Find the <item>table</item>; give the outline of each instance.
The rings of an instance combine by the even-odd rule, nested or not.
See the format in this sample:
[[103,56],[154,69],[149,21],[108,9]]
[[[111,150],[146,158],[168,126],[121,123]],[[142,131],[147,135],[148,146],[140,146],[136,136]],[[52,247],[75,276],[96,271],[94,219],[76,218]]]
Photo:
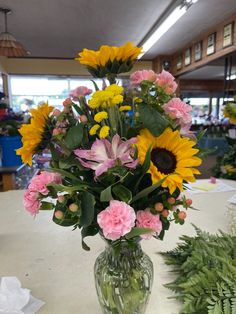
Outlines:
[[[0,193],[0,276],[17,276],[22,283],[23,287],[31,289],[32,295],[46,302],[38,314],[97,314],[101,313],[96,295],[93,277],[93,266],[96,258],[105,246],[99,236],[88,238],[87,242],[91,248],[90,252],[83,251],[80,244],[81,239],[79,230],[73,231],[71,227],[61,227],[50,221],[52,212],[40,212],[34,220],[23,208],[22,201],[23,191],[10,191]],[[154,264],[155,275],[152,293],[146,314],[179,314],[180,304],[174,300],[166,298],[173,294],[167,289],[162,285],[169,282],[174,278],[170,267],[165,264],[158,252],[175,248],[179,236],[183,234],[194,235],[195,233],[191,223],[195,224],[199,227],[212,233],[220,229],[227,232],[228,224],[228,219],[226,215],[227,207],[227,201],[236,191],[230,192],[192,195],[194,206],[201,211],[188,211],[188,218],[184,226],[172,225],[163,242],[154,239],[142,242],[143,249],[151,258]],[[236,187],[236,182],[224,180],[232,186]]]

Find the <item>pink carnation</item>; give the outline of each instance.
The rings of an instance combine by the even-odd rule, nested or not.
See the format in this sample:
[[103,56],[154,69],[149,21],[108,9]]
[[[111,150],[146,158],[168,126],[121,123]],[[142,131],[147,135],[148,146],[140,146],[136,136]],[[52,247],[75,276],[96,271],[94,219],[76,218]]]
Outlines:
[[74,99],[72,100],[77,100],[79,97],[86,96],[92,93],[92,90],[87,88],[86,86],[80,86],[70,92],[70,96]]
[[109,205],[106,209],[99,213],[97,217],[97,221],[103,232],[105,238],[112,240],[116,240],[123,236],[131,231],[131,230],[135,225],[135,213],[134,209],[124,202],[119,201],[115,200],[111,200]]
[[134,86],[138,86],[143,80],[147,80],[153,82],[157,79],[157,74],[155,73],[151,70],[144,70],[140,71],[137,71],[133,73],[130,77],[131,83]]
[[159,215],[153,215],[148,208],[143,211],[143,210],[138,211],[137,214],[137,219],[136,226],[138,227],[145,228],[149,228],[153,230],[153,231],[147,234],[144,234],[140,236],[144,239],[149,239],[154,235],[158,235],[162,229],[162,224],[160,220]]
[[58,184],[62,183],[60,174],[43,171],[40,174],[33,177],[30,184],[28,188],[31,192],[32,191],[38,192],[44,195],[47,195],[49,191],[48,192],[47,185],[50,183],[54,183]]
[[28,190],[25,191],[24,196],[23,203],[26,210],[32,215],[36,215],[38,212],[41,205],[41,203],[38,199],[38,193],[34,191],[32,191],[28,189]]
[[163,70],[162,71],[161,73],[157,75],[157,78],[155,82],[156,85],[163,88],[164,92],[169,95],[173,94],[176,90],[178,85],[177,84],[174,80],[176,79],[172,76],[172,74],[167,71]]
[[167,103],[163,106],[163,108],[166,114],[170,116],[173,119],[177,119],[177,123],[183,126],[192,122],[192,118],[190,114],[192,107],[179,99],[180,98],[173,98]]

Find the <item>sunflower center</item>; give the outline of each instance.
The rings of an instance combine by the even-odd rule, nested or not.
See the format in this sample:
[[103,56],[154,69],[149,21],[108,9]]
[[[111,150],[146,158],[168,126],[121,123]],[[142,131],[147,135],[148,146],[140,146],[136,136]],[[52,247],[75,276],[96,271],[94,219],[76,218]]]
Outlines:
[[153,163],[161,173],[168,174],[173,173],[176,168],[177,160],[176,162],[176,157],[172,152],[167,150],[163,148],[156,148],[152,150],[151,155],[151,160]]

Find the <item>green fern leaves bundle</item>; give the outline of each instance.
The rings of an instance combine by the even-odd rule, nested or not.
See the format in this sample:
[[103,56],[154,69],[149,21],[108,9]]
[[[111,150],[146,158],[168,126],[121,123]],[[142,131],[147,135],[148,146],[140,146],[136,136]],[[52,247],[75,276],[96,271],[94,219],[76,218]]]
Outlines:
[[217,235],[211,235],[195,227],[197,235],[196,237],[183,236],[179,239],[183,241],[173,250],[165,253],[161,253],[165,258],[167,264],[172,265],[177,274],[177,279],[165,286],[176,293],[175,298],[183,303],[180,314],[236,314],[236,237],[231,236],[222,232]]

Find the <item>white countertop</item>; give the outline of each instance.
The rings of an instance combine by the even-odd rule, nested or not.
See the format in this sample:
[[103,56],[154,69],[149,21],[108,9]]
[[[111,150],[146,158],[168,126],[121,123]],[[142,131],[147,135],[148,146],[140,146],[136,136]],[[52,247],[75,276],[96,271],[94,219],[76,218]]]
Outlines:
[[[80,230],[72,231],[72,227],[60,227],[51,221],[52,212],[41,211],[34,220],[24,209],[22,203],[23,191],[9,191],[0,193],[0,276],[15,276],[19,278],[23,287],[31,290],[32,295],[42,300],[46,303],[38,313],[43,314],[97,314],[101,313],[97,299],[93,276],[93,266],[96,258],[104,247],[103,241],[97,236],[85,239],[91,248],[91,252],[86,252],[81,247]],[[142,241],[142,246],[144,250],[151,258],[154,264],[155,275],[152,293],[146,314],[178,314],[180,306],[175,300],[167,299],[172,293],[162,285],[169,282],[174,278],[170,271],[170,267],[165,265],[161,256],[156,252],[170,250],[175,247],[179,236],[183,234],[194,235],[194,230],[191,223],[209,232],[213,233],[220,229],[227,232],[228,224],[228,218],[226,214],[228,204],[227,201],[236,191],[220,193],[209,193],[192,195],[193,205],[201,211],[188,210],[188,218],[183,226],[172,224],[163,241],[152,239],[148,241]],[[223,180],[235,188],[236,182]]]

